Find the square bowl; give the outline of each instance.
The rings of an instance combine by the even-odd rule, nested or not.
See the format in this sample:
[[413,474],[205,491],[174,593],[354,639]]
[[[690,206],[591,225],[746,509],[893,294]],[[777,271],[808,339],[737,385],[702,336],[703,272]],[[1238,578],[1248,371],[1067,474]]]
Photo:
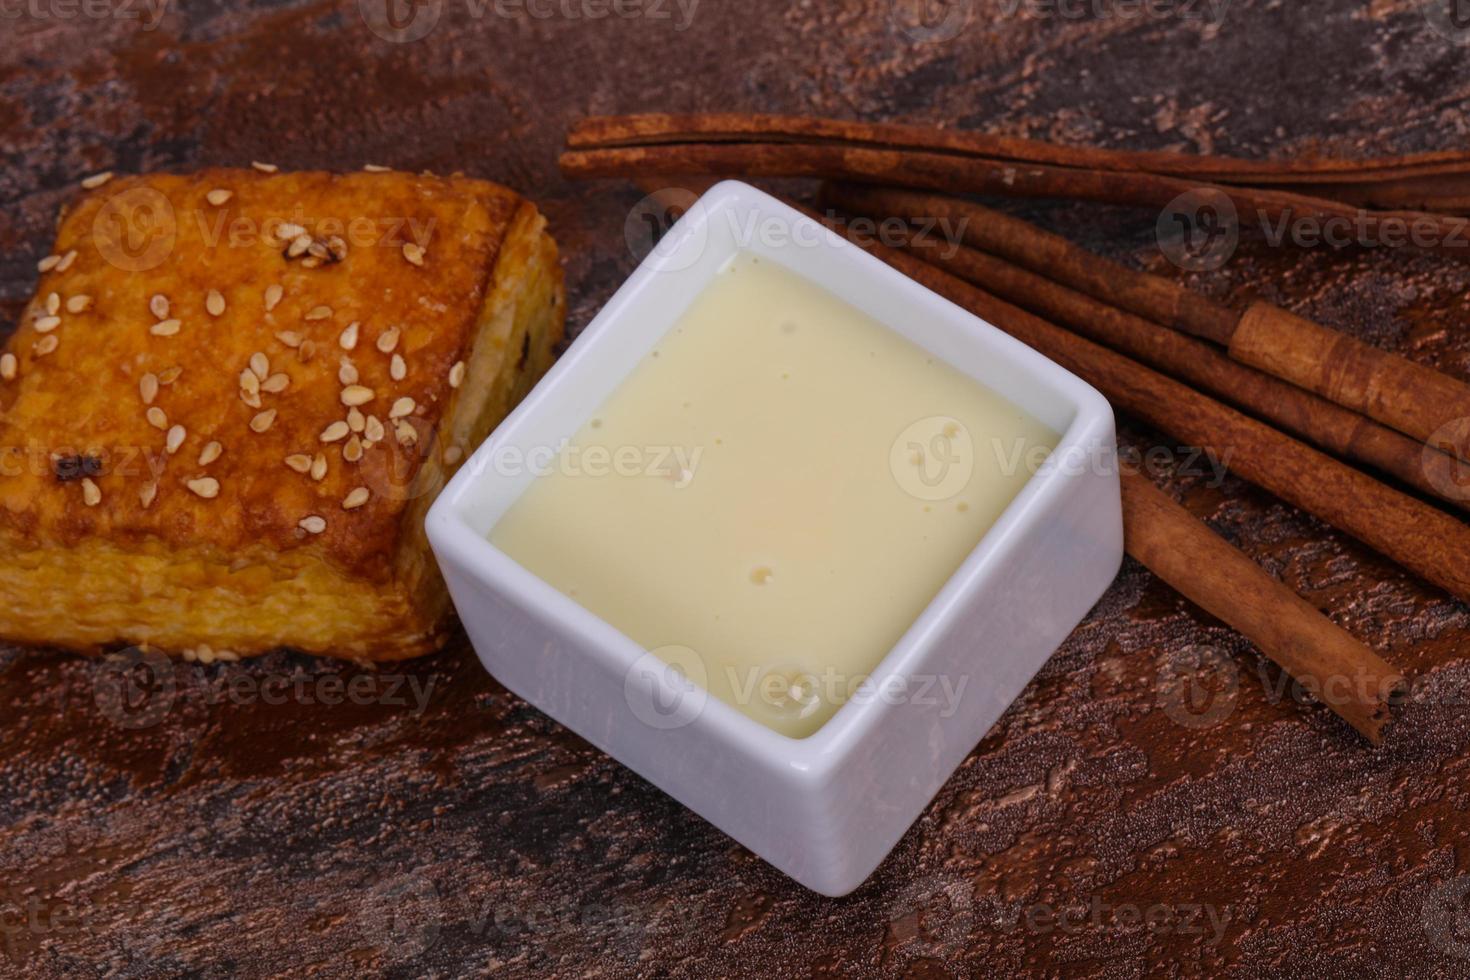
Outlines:
[[[427,533],[468,636],[487,670],[504,686],[636,772],[804,886],[833,897],[849,893],[874,870],[965,757],[1102,594],[1121,566],[1123,543],[1113,415],[1107,400],[1084,382],[1006,334],[918,284],[810,218],[752,187],[730,180],[711,189],[681,218],[536,388],[462,467],[427,514]],[[779,734],[724,702],[490,544],[490,530],[535,479],[535,467],[507,464],[565,444],[598,410],[733,257],[742,251],[776,263],[834,294],[1062,434],[1055,449],[853,696],[811,736],[798,739]]]

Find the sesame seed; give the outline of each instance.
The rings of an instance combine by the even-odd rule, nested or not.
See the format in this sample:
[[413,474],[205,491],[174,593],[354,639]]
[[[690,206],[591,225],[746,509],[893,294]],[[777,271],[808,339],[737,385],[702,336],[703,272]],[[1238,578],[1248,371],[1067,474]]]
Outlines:
[[246,390],[242,390],[240,394],[242,403],[253,409],[260,409],[263,403],[258,390],[254,391]]
[[156,496],[158,487],[156,482],[150,482],[141,487],[139,493],[139,499],[142,507],[146,509],[150,507]]
[[221,316],[225,312],[226,304],[225,299],[219,291],[211,289],[207,294],[205,304],[207,312],[212,316],[217,317]]
[[55,351],[59,345],[59,337],[54,334],[49,334],[44,336],[33,345],[33,352],[37,357],[47,355]]
[[283,287],[278,284],[270,284],[264,292],[264,307],[267,312],[272,311],[279,303],[283,295]]
[[324,453],[317,453],[312,461],[310,472],[311,479],[318,482],[325,478],[328,468],[328,462]]
[[140,377],[139,388],[140,395],[145,405],[151,405],[157,396],[159,389],[159,378],[151,372]]
[[251,429],[257,433],[263,433],[270,429],[277,416],[277,410],[273,408],[261,412],[254,416],[249,424]]
[[264,380],[269,374],[269,358],[262,352],[257,351],[249,358],[249,365],[250,369],[256,376],[258,380]]
[[348,357],[342,356],[340,363],[338,377],[340,383],[344,386],[352,385],[357,383],[359,379],[359,375],[355,366]]
[[320,534],[324,532],[326,528],[326,522],[322,517],[315,515],[309,515],[301,520],[298,525],[303,530],[311,534]]
[[305,254],[310,247],[312,240],[309,235],[301,234],[291,240],[286,253],[288,257],[295,258]]
[[15,354],[7,352],[0,356],[0,378],[7,381],[14,380],[18,373],[18,361]]
[[344,421],[339,420],[332,423],[324,429],[320,435],[320,441],[328,443],[339,441],[346,438],[350,431],[348,424]]
[[202,466],[206,466],[215,461],[222,455],[222,445],[217,441],[210,441],[202,449],[198,459],[198,465]]
[[354,463],[360,461],[363,455],[363,449],[360,437],[354,434],[348,440],[343,448],[342,453],[344,460],[350,463]]
[[372,172],[376,173],[389,172],[390,168],[384,166],[372,164],[365,164],[362,169],[367,172]]
[[366,504],[370,497],[370,491],[364,487],[357,487],[348,493],[342,503],[343,510],[349,510],[358,508]]
[[365,423],[364,434],[368,442],[373,443],[381,442],[385,436],[385,430],[382,421],[376,416],[369,416]]
[[414,446],[418,440],[418,433],[415,427],[405,419],[399,419],[394,422],[394,433],[397,440],[402,446]]
[[390,419],[399,419],[413,414],[417,407],[415,400],[413,398],[404,396],[397,399],[393,404],[388,415]]
[[68,298],[65,305],[68,313],[79,313],[83,312],[89,308],[91,304],[91,296],[84,294],[80,294]]
[[294,471],[304,475],[310,470],[312,462],[311,457],[301,454],[294,454],[286,457],[284,461],[287,466]]
[[364,415],[357,407],[350,407],[347,416],[347,422],[349,427],[353,432],[360,433],[365,430],[366,420]]
[[181,651],[181,654],[187,662],[196,662],[198,658],[196,651],[192,648],[186,648]]
[[251,166],[259,172],[268,173],[276,173],[279,169],[277,165],[256,161],[252,161]]
[[344,261],[347,255],[348,249],[346,241],[339,236],[331,236],[326,243],[326,247],[329,257],[338,262]]
[[48,272],[55,268],[60,261],[60,256],[52,254],[42,258],[37,264],[38,271],[42,273]]
[[182,425],[176,424],[167,431],[165,447],[167,453],[172,454],[176,453],[183,443],[186,437],[186,430]]
[[47,297],[45,305],[46,310],[49,315],[55,315],[60,311],[61,303],[60,297],[58,293],[52,292]]
[[390,376],[392,380],[401,381],[406,377],[407,370],[405,361],[400,354],[394,353],[390,362]]
[[206,199],[209,204],[216,207],[221,206],[228,202],[233,196],[232,192],[225,189],[217,188],[209,191],[206,195]]
[[55,270],[59,272],[67,271],[71,267],[78,255],[77,250],[73,249],[63,255],[55,265]]
[[359,406],[374,400],[375,394],[371,389],[361,385],[349,385],[342,390],[340,397],[342,404],[348,406]]
[[219,482],[211,477],[200,477],[186,482],[187,488],[198,496],[205,499],[213,499],[218,495],[220,488]]
[[443,460],[446,465],[454,465],[459,462],[463,455],[462,449],[457,446],[448,446],[443,453]]
[[218,661],[225,662],[238,662],[240,658],[238,654],[232,651],[224,650],[215,651],[215,656]]
[[424,263],[424,251],[420,246],[411,242],[403,244],[402,253],[405,259],[411,264],[418,267],[422,267]]
[[82,482],[83,495],[83,499],[86,506],[91,507],[97,506],[101,501],[101,491],[94,481],[89,478],[83,478]]
[[167,297],[161,294],[154,294],[149,301],[149,309],[156,319],[161,320],[165,320],[169,317],[170,307],[170,303]]
[[173,366],[159,373],[159,380],[160,384],[165,386],[173,384],[181,376],[182,368],[177,366]]
[[308,339],[303,341],[298,351],[298,361],[303,364],[308,363],[313,359],[317,348],[315,343]]
[[356,347],[358,340],[360,326],[358,322],[354,322],[345,328],[339,337],[339,343],[342,348],[350,351]]
[[150,327],[150,333],[157,336],[173,336],[180,332],[181,325],[181,321],[177,319],[168,319],[155,324]]
[[324,305],[315,307],[305,315],[304,319],[311,321],[331,318],[333,310],[329,307]]
[[466,373],[466,366],[464,361],[459,361],[454,364],[450,370],[448,378],[451,389],[457,389],[462,383]]
[[290,385],[290,380],[289,376],[283,373],[276,373],[267,378],[265,381],[261,382],[261,391],[271,394],[277,394],[285,390]]
[[325,259],[331,256],[327,249],[325,243],[319,240],[313,240],[307,250],[309,255],[315,258]]
[[260,387],[260,379],[252,369],[247,368],[239,375],[239,384],[243,395],[258,395]]
[[61,323],[60,317],[55,316],[47,316],[36,320],[33,326],[37,333],[48,333],[56,329]]
[[168,428],[168,423],[167,416],[163,409],[154,405],[148,409],[146,413],[146,420],[157,429],[164,430]]
[[107,183],[114,176],[112,171],[105,171],[86,177],[80,182],[82,187],[89,190],[98,188]]
[[305,227],[293,222],[283,222],[276,227],[276,235],[280,240],[288,242],[307,235],[307,231]]
[[399,341],[400,335],[400,330],[396,326],[380,334],[377,340],[376,345],[379,350],[384,353],[390,353],[394,351]]
[[290,348],[299,348],[302,342],[302,337],[299,333],[291,331],[280,331],[275,334],[276,339],[284,345]]
[[323,260],[314,256],[309,256],[301,260],[300,264],[303,269],[313,269],[317,268],[323,264]]

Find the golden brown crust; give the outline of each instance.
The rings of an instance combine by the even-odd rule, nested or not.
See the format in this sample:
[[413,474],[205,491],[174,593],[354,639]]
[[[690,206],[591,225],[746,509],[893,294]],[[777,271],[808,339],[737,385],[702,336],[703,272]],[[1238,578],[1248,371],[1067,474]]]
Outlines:
[[[484,357],[496,321],[508,321],[541,349],[559,340],[563,300],[554,247],[535,208],[504,187],[481,181],[390,173],[328,174],[214,170],[192,175],[119,178],[86,195],[64,216],[34,299],[7,345],[15,377],[0,381],[0,555],[42,563],[58,549],[103,556],[160,555],[231,571],[238,583],[255,582],[245,569],[275,568],[249,589],[265,594],[274,582],[339,580],[344,588],[373,589],[398,626],[375,642],[313,629],[308,647],[345,648],[354,656],[396,656],[430,647],[447,605],[419,526],[428,502],[471,443],[451,447],[450,438],[483,437],[489,425],[464,426],[461,390],[515,389],[536,365],[521,362],[521,347]],[[54,625],[52,642],[104,643],[105,621]],[[274,624],[252,642],[250,630],[219,628],[248,653],[294,639]],[[507,299],[529,281],[548,281],[552,298],[541,311],[519,309]],[[32,641],[46,621],[0,612],[0,633]],[[149,622],[117,625],[117,641],[171,634],[155,609]],[[508,397],[485,409],[491,425],[510,407]],[[15,589],[38,584],[6,573]],[[356,346],[341,338],[356,323]],[[329,426],[348,433],[324,442]]]

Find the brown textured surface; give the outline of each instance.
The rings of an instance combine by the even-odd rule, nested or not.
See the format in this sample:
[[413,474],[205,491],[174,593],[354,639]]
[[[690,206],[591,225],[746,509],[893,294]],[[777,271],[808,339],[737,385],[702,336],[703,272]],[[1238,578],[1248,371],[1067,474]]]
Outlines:
[[[115,667],[32,650],[0,660],[0,896],[7,910],[0,970],[18,976],[267,974],[718,976],[1043,975],[1470,976],[1470,934],[1452,929],[1467,890],[1470,611],[1263,493],[1175,454],[1155,469],[1186,505],[1408,674],[1416,690],[1387,746],[1372,751],[1321,710],[1302,709],[1245,644],[1132,565],[980,746],[868,885],[840,902],[807,895],[690,814],[487,680],[462,644],[407,669],[428,707],[389,672],[359,683],[348,703],[326,706],[341,666],[284,655],[246,666],[177,667],[150,715],[121,715],[111,694]],[[509,184],[543,203],[567,258],[574,328],[584,323],[632,266],[622,227],[638,195],[620,186],[568,186],[554,172],[563,126],[581,112],[744,108],[948,121],[1008,133],[1143,150],[1181,147],[1233,155],[1397,153],[1458,148],[1466,136],[1467,50],[1448,43],[1409,2],[1235,1],[1217,26],[1175,17],[1041,18],[986,0],[953,40],[917,44],[895,29],[887,0],[838,5],[701,5],[688,31],[676,21],[507,17],[450,1],[427,39],[390,45],[365,30],[356,4],[192,5],[146,33],[130,20],[11,19],[0,63],[2,314],[13,324],[32,289],[56,208],[83,174],[272,161],[295,168],[378,163],[467,173]],[[1273,248],[1257,230],[1222,270],[1188,279],[1222,299],[1257,292],[1366,340],[1467,377],[1470,339],[1463,330],[1470,266],[1456,256]],[[1154,215],[1087,206],[1032,206],[1027,212],[1097,249],[1171,273],[1152,247]],[[1229,696],[1192,715],[1169,677],[1201,659]],[[1224,931],[1210,928],[1128,924],[1129,910],[1165,912],[1208,904]],[[1099,914],[1050,925],[1043,910],[1095,906]],[[1151,432],[1129,429],[1132,445],[1156,444]]]

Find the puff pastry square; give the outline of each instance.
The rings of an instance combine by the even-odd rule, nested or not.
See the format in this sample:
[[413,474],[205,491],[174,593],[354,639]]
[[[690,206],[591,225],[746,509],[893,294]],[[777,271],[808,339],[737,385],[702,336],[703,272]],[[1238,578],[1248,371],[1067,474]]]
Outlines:
[[53,253],[41,262],[39,288],[0,355],[0,638],[93,651],[142,644],[207,660],[255,655],[281,646],[362,660],[396,660],[435,650],[450,619],[450,604],[423,534],[423,514],[450,474],[550,365],[562,334],[565,300],[557,250],[536,207],[504,187],[478,180],[376,172],[345,174],[213,170],[186,176],[158,175],[113,179],[87,193],[63,215]]

